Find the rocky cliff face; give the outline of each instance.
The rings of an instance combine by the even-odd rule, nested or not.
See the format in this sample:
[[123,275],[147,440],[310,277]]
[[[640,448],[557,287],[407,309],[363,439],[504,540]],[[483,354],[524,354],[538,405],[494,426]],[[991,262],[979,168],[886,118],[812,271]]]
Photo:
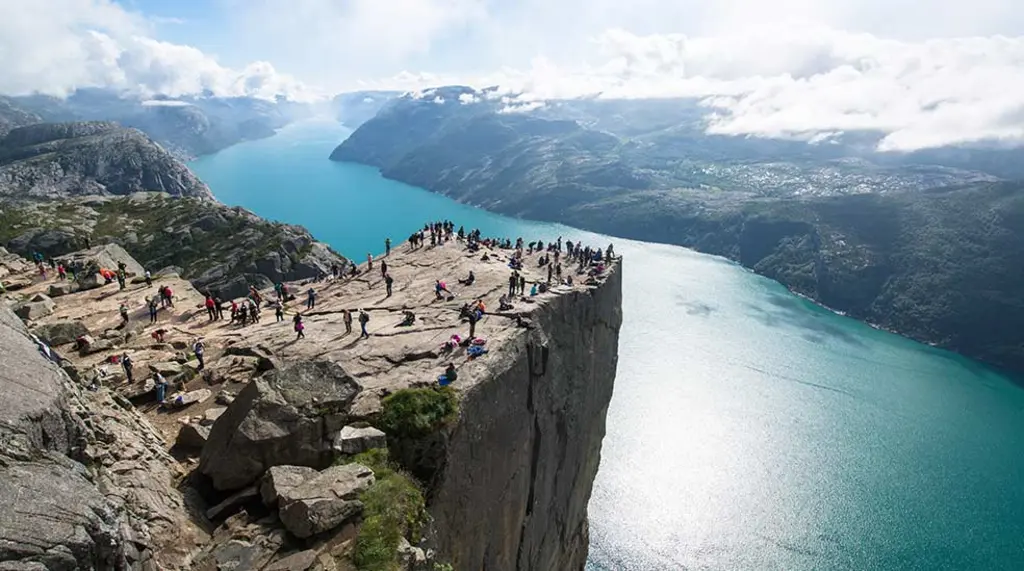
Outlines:
[[87,195],[122,195],[142,191],[162,191],[174,196],[184,196],[212,200],[212,195],[206,186],[169,153],[139,131],[104,122],[79,122],[75,123],[42,123],[12,129],[0,142],[0,197],[23,200],[51,199]]
[[440,552],[450,555],[456,569],[493,569],[526,571],[583,570],[588,550],[587,506],[599,463],[607,410],[613,391],[621,313],[621,266],[599,289],[562,296],[532,314],[533,329],[502,350],[500,360],[489,365],[492,376],[464,392],[461,419],[448,438],[444,464],[430,505],[439,531]]

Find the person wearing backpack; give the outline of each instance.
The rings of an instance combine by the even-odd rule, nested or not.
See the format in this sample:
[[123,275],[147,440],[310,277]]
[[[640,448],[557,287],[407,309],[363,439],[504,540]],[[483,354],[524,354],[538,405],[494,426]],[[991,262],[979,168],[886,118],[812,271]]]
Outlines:
[[370,317],[370,315],[360,308],[359,313],[359,320],[361,328],[361,338],[370,338],[366,327]]

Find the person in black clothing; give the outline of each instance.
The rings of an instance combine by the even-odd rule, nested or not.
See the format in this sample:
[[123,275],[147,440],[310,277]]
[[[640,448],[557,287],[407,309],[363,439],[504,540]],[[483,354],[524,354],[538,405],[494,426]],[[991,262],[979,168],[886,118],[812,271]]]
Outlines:
[[370,319],[369,315],[364,311],[360,309],[359,316],[359,320],[361,328],[361,334],[360,338],[369,338],[368,332],[366,328],[367,324]]
[[382,278],[386,277],[387,273],[387,265],[386,261],[382,260],[381,261],[381,267],[380,265]]
[[386,294],[388,298],[392,296],[393,279],[389,274],[385,274],[384,277],[386,288]]
[[391,246],[391,242],[390,238],[386,238],[385,241],[385,247],[386,251],[385,256],[387,256],[390,254]]
[[518,283],[518,279],[517,275],[515,271],[513,271],[509,278],[509,295],[514,296],[516,292],[516,287]]
[[122,356],[121,363],[126,375],[128,383],[134,383],[133,374],[133,362],[128,354],[124,353]]

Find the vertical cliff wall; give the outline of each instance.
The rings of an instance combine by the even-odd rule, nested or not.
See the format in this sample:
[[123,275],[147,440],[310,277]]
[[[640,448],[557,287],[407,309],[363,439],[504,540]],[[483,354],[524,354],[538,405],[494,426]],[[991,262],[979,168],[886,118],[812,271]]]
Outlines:
[[612,395],[617,362],[618,336],[621,320],[621,261],[601,286],[549,299],[532,313],[533,326],[494,356],[493,375],[465,390],[459,422],[450,435],[445,466],[435,486],[430,508],[436,523],[439,550],[459,571],[482,570],[557,571],[583,569],[588,549],[587,506],[598,467],[608,405]]

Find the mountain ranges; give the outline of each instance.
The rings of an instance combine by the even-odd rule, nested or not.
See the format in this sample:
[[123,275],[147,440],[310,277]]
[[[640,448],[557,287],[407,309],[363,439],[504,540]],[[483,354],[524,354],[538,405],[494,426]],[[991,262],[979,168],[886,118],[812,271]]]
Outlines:
[[506,215],[556,222],[627,238],[680,245],[730,258],[826,306],[887,329],[1019,372],[1024,367],[1024,222],[1024,184],[1020,149],[953,148],[903,153],[875,152],[881,133],[852,133],[820,144],[707,134],[702,106],[683,100],[627,101],[586,100],[549,102],[539,108],[520,106],[493,91],[448,87],[394,98],[335,149],[330,159],[374,165],[386,176]]

